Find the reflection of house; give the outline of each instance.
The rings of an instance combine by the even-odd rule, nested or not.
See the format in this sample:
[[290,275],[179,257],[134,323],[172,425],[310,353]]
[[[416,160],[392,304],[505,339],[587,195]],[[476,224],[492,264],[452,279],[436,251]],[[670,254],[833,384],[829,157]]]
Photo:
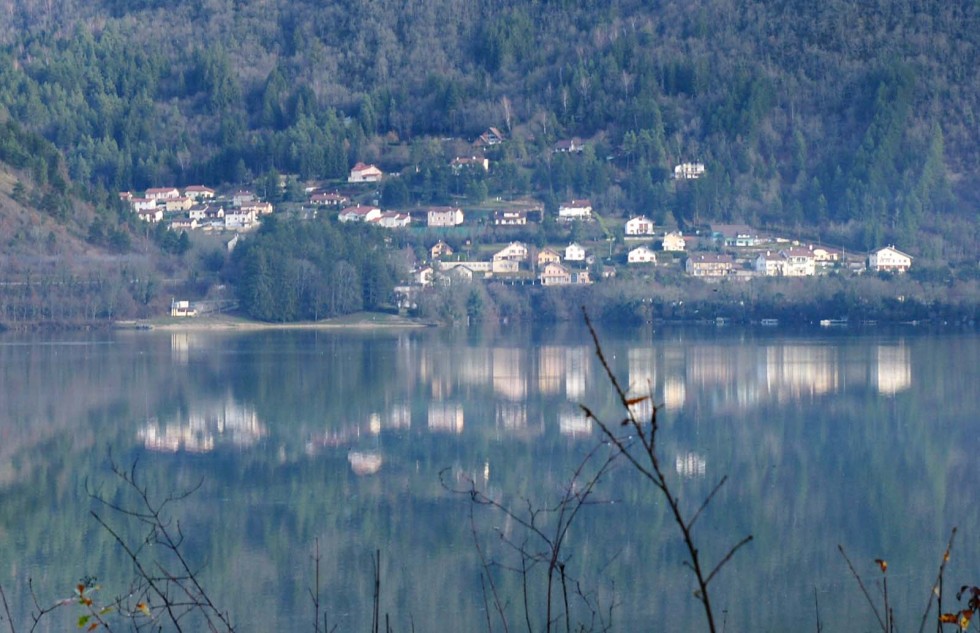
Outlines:
[[672,252],[681,252],[685,250],[685,240],[680,232],[669,232],[664,235],[662,243],[662,250]]
[[776,345],[765,348],[765,385],[772,394],[798,398],[802,395],[812,396],[835,392],[838,386],[838,362],[830,348],[807,345]]
[[877,347],[874,369],[874,380],[880,393],[890,395],[906,390],[910,387],[912,383],[910,354],[909,349],[903,345],[893,346],[882,346]]
[[348,454],[348,460],[354,473],[358,475],[364,475],[375,474],[380,470],[383,463],[383,459],[380,453],[374,452],[350,451]]
[[892,272],[906,272],[911,267],[912,257],[898,250],[893,246],[888,246],[879,249],[871,253],[868,258],[868,266],[870,270],[877,272],[887,271]]
[[655,359],[655,349],[648,347],[630,347],[628,351],[628,386],[629,390],[639,396],[650,394],[656,382]]
[[464,426],[464,413],[462,404],[446,402],[430,402],[428,410],[428,428],[432,431],[436,431],[456,433],[462,433]]
[[526,428],[528,423],[527,409],[525,404],[517,402],[498,402],[496,405],[496,425],[508,431],[520,430]]
[[592,219],[592,206],[590,201],[586,200],[572,200],[572,201],[560,204],[558,211],[558,221],[567,222],[578,220],[583,221]]
[[224,441],[238,447],[250,447],[267,434],[255,411],[249,407],[241,405],[229,398],[190,412],[185,420],[179,419],[163,424],[152,422],[140,429],[138,435],[145,447],[151,450],[174,452],[181,450],[192,452],[208,452],[213,450],[219,440]]
[[678,475],[689,478],[699,478],[705,476],[706,472],[706,458],[694,452],[678,453],[675,458],[675,469]]
[[558,416],[559,434],[570,436],[590,435],[592,431],[592,423],[591,419],[587,417],[581,409],[563,409],[558,412]]
[[497,347],[492,349],[492,363],[493,385],[495,393],[515,402],[523,402],[527,396],[527,382],[525,377],[524,350],[517,348],[507,348]]
[[373,165],[366,164],[362,162],[358,162],[350,171],[348,182],[353,183],[367,183],[378,182],[383,178],[383,173],[380,169]]
[[538,391],[543,395],[553,395],[559,393],[564,375],[564,351],[563,347],[541,346],[538,350],[538,364],[537,368],[538,384]]
[[584,346],[567,348],[566,357],[565,377],[566,397],[572,402],[580,402],[584,399],[588,373],[588,359],[591,358],[590,348]]
[[685,264],[685,269],[687,273],[693,276],[706,277],[718,277],[730,274],[734,271],[734,260],[731,255],[714,253],[704,253],[690,255]]
[[656,253],[645,246],[640,246],[629,251],[627,258],[628,263],[651,263],[655,264],[657,262]]
[[683,378],[675,376],[668,376],[664,382],[663,389],[663,399],[662,397],[663,406],[666,410],[675,411],[683,407],[686,397],[686,386]]
[[625,234],[627,237],[634,236],[649,236],[654,234],[654,223],[644,216],[635,216],[627,221],[625,224]]

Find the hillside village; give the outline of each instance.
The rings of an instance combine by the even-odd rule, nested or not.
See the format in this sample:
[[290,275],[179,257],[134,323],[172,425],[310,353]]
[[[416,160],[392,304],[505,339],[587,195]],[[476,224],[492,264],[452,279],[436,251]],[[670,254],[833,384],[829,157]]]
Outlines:
[[[495,200],[483,205],[423,205],[386,209],[379,204],[379,184],[401,176],[385,173],[375,165],[357,161],[345,182],[311,183],[303,186],[303,202],[276,206],[247,189],[234,189],[222,194],[205,185],[148,188],[141,197],[125,191],[119,196],[143,222],[162,223],[172,231],[226,232],[234,235],[227,243],[230,251],[241,236],[257,228],[263,217],[273,214],[309,219],[325,217],[331,221],[371,225],[383,230],[409,230],[429,239],[424,256],[418,258],[396,286],[394,299],[400,307],[414,306],[418,293],[433,285],[442,286],[488,280],[515,285],[565,286],[593,284],[625,274],[642,277],[657,269],[673,269],[703,281],[744,280],[761,277],[809,277],[836,272],[907,272],[913,258],[890,244],[868,253],[850,252],[843,248],[809,243],[742,224],[711,224],[685,234],[676,226],[659,225],[647,216],[619,217],[614,209],[600,214],[589,199],[567,199],[550,212],[535,199]],[[482,150],[505,141],[502,132],[491,127],[473,143],[473,155],[454,157],[448,165],[456,176],[468,170],[491,171],[493,166]],[[673,180],[696,180],[706,173],[702,163],[684,163],[674,166]],[[534,226],[550,222],[556,227],[555,233],[575,238],[561,243],[540,243]],[[576,138],[555,143],[554,153],[581,153],[586,143]],[[495,229],[517,238],[503,242],[474,241],[473,235],[496,235]],[[284,190],[290,177],[279,177],[279,187]],[[181,302],[180,316],[188,314],[186,302]],[[463,244],[463,250],[454,249],[449,242]]]

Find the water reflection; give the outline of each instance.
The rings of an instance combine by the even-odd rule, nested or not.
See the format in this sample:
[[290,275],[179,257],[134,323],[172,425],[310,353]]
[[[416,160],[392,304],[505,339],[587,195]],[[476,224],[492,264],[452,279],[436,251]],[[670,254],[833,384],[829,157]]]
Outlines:
[[[371,593],[356,572],[364,566],[358,556],[380,548],[393,559],[386,578],[393,614],[415,614],[421,630],[472,630],[483,625],[472,604],[480,593],[465,507],[438,485],[443,468],[496,492],[538,500],[561,489],[584,453],[596,445],[599,433],[578,405],[583,402],[612,421],[622,417],[587,338],[580,335],[414,333],[372,334],[287,332],[225,335],[210,333],[122,335],[99,346],[0,346],[0,536],[0,561],[27,561],[0,568],[7,587],[38,561],[71,560],[70,571],[94,569],[105,561],[79,560],[94,551],[76,524],[88,509],[78,482],[97,477],[98,448],[109,443],[120,455],[140,456],[163,491],[187,481],[207,481],[191,513],[211,542],[204,545],[236,612],[259,629],[302,630],[308,605],[305,546],[319,538],[337,572],[324,580],[324,593],[341,606],[342,630],[361,630]],[[724,334],[612,333],[606,338],[606,359],[632,394],[653,396],[634,409],[642,417],[661,405],[663,465],[689,499],[707,493],[723,474],[731,477],[702,524],[709,550],[731,533],[752,532],[760,545],[734,563],[745,567],[725,577],[731,630],[776,630],[782,612],[812,607],[811,585],[821,591],[821,602],[847,604],[851,579],[839,567],[835,546],[842,541],[868,560],[888,554],[897,568],[934,571],[934,552],[919,553],[923,541],[940,548],[950,526],[980,523],[971,504],[951,503],[970,479],[977,446],[976,403],[978,337],[895,336],[753,335],[728,328]],[[664,526],[663,508],[617,472],[602,493],[628,502],[600,509],[574,536],[584,558],[605,556],[618,580],[615,599],[624,606],[623,629],[685,630],[687,587],[679,587],[670,530],[630,531],[630,525]],[[965,561],[980,559],[973,542],[963,542]],[[827,630],[871,629],[872,625],[829,624]],[[806,588],[794,593],[801,571],[806,570]]]
[[[546,344],[538,346],[516,345],[508,341],[498,345],[472,341],[467,345],[420,344],[411,334],[397,335],[392,366],[398,370],[377,376],[385,400],[397,400],[363,415],[328,421],[326,430],[313,432],[306,450],[354,443],[360,436],[413,428],[413,411],[423,410],[421,425],[432,432],[459,434],[466,428],[467,404],[477,397],[490,400],[494,432],[524,437],[538,436],[552,423],[559,434],[571,437],[589,436],[593,427],[577,407],[588,398],[594,382],[602,374],[589,346]],[[691,404],[688,395],[694,392],[716,412],[748,411],[774,403],[808,401],[870,386],[882,395],[893,395],[912,388],[912,353],[904,341],[847,349],[820,341],[752,341],[692,342],[683,339],[610,346],[609,361],[615,371],[623,370],[630,394],[652,396],[634,407],[634,413],[645,420],[655,404],[667,412],[679,412]],[[194,401],[188,414],[177,414],[165,422],[148,422],[137,435],[149,450],[207,452],[224,443],[239,448],[254,446],[268,432],[246,395],[237,400],[227,393],[222,401]],[[169,340],[173,363],[185,367],[193,361],[196,348],[203,352],[213,347],[213,339],[199,333],[174,333]]]
[[150,451],[176,452],[182,450],[194,453],[206,453],[214,450],[218,443],[241,449],[252,447],[268,434],[266,426],[260,421],[254,408],[245,403],[236,402],[229,393],[223,400],[196,403],[193,410],[185,416],[180,415],[167,421],[150,420],[137,431],[137,439]]

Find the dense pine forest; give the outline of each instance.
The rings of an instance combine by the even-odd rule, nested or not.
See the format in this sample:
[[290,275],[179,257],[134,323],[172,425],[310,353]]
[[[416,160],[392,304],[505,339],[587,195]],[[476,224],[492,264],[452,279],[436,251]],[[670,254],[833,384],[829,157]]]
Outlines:
[[[480,4],[455,0],[356,0],[344,3],[297,0],[212,0],[201,2],[142,0],[8,0],[0,5],[0,118],[48,140],[64,162],[0,156],[18,167],[33,167],[39,202],[62,219],[73,211],[60,195],[70,181],[93,202],[103,245],[121,239],[121,219],[109,210],[116,192],[163,185],[248,183],[277,174],[296,174],[300,181],[341,179],[358,160],[403,174],[384,187],[384,203],[443,203],[450,197],[536,197],[548,207],[568,198],[588,197],[605,216],[624,217],[639,213],[689,229],[714,222],[743,222],[865,250],[892,241],[919,257],[941,262],[975,262],[980,198],[978,127],[980,101],[980,4],[965,0],[845,2],[693,0],[686,2],[497,0]],[[490,126],[500,128],[509,141],[488,150],[495,169],[465,186],[449,182],[447,160]],[[706,164],[706,176],[683,184],[671,181],[672,166],[689,160]],[[582,155],[555,154],[554,143],[572,137],[587,141]]]

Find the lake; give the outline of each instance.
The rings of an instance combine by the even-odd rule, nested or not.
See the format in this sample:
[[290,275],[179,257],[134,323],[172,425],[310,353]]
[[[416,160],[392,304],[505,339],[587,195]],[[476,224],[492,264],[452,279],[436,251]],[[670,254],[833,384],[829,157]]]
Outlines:
[[[544,567],[531,565],[543,546],[521,523],[531,519],[548,536],[555,528],[557,502],[567,490],[579,491],[610,450],[577,405],[584,402],[619,432],[622,415],[584,327],[567,325],[539,329],[386,331],[140,332],[0,336],[0,580],[20,631],[30,628],[30,579],[43,605],[68,596],[81,577],[97,576],[102,600],[126,593],[134,572],[123,551],[89,513],[94,510],[126,537],[140,526],[92,500],[91,491],[117,503],[131,503],[108,464],[132,468],[154,498],[197,488],[167,509],[186,537],[184,549],[210,594],[241,631],[312,630],[317,567],[321,610],[338,631],[370,631],[377,551],[380,557],[380,613],[395,631],[457,631],[502,630],[501,610],[512,630],[527,630],[522,607],[526,588],[534,631],[543,630]],[[837,547],[842,545],[880,609],[882,575],[874,559],[888,560],[887,588],[901,630],[918,629],[951,527],[960,527],[946,574],[948,588],[978,583],[980,514],[975,495],[980,447],[980,337],[974,332],[901,329],[659,328],[601,332],[605,354],[620,381],[659,403],[659,455],[683,507],[692,514],[724,475],[728,478],[699,520],[693,533],[709,568],[744,535],[754,536],[711,583],[716,615],[729,631],[817,630],[875,631],[879,625]],[[567,531],[562,547],[572,624],[612,622],[613,630],[706,630],[678,531],[652,487],[621,461],[613,463]],[[43,619],[41,630],[73,629],[80,612],[71,607]],[[470,503],[469,485],[490,496],[513,514]],[[947,588],[945,610],[960,608]],[[557,593],[553,613],[562,613],[563,597]]]

